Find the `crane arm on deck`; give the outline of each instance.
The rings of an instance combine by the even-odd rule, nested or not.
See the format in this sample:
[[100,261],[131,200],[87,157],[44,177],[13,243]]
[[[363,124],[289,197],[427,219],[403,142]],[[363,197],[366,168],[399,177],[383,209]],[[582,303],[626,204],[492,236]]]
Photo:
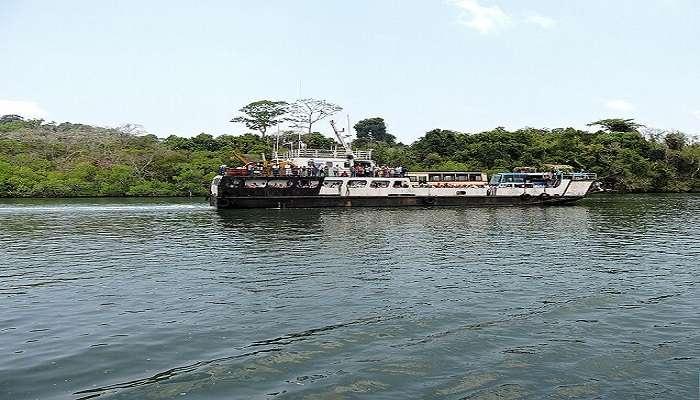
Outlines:
[[240,161],[245,165],[249,164],[250,162],[248,159],[236,150],[234,148],[233,153],[234,157]]
[[340,131],[336,128],[335,122],[331,119],[330,123],[332,127],[337,139],[346,151],[346,154],[353,155],[352,149],[350,145],[346,143],[341,133],[344,132],[344,129]]

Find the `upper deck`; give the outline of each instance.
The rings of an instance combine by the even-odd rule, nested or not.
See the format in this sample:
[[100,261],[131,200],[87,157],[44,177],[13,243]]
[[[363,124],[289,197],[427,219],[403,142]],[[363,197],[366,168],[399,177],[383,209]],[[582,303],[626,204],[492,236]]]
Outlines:
[[[304,158],[305,159],[347,159],[349,155],[345,149],[318,149],[300,148],[298,149],[294,149],[285,153],[273,152],[273,159],[282,159],[287,160]],[[363,161],[372,161],[372,150],[363,151],[357,150],[352,152],[353,158],[354,160]]]

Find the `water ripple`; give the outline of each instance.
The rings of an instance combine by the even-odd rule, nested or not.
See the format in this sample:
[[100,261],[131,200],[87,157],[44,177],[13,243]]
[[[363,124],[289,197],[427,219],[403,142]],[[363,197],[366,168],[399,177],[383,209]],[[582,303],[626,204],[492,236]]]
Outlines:
[[201,202],[177,199],[141,200],[3,200],[0,204],[0,293],[4,305],[0,318],[0,399],[171,398],[188,395],[208,399],[327,398],[590,398],[689,398],[697,393],[697,377],[693,368],[700,355],[699,272],[700,196],[694,195],[600,196],[574,206],[534,208],[255,210],[216,212]]

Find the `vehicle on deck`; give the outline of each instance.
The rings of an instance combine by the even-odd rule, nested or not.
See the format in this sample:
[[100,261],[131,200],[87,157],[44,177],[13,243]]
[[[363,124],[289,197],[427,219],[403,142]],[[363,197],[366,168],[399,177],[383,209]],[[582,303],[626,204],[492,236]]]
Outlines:
[[412,187],[481,187],[488,184],[487,175],[482,172],[448,171],[442,172],[429,171],[427,172],[409,172],[405,175],[410,179]]

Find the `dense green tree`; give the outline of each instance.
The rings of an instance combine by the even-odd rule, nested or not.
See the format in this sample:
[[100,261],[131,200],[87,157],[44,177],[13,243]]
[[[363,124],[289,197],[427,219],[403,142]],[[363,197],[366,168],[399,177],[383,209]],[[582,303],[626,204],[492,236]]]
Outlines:
[[322,134],[318,132],[313,132],[302,135],[302,140],[309,148],[324,149],[329,149],[338,144],[334,139],[327,137]]
[[233,118],[230,122],[243,123],[247,128],[261,132],[261,137],[265,137],[268,129],[269,128],[277,125],[283,121],[281,117],[287,113],[289,105],[287,102],[281,101],[260,100],[251,103],[238,110],[245,115]]
[[354,128],[356,132],[356,140],[354,144],[358,146],[366,146],[375,142],[383,142],[389,144],[394,144],[396,139],[395,137],[387,132],[387,128],[384,119],[380,117],[370,118],[364,119],[355,124]]
[[447,156],[456,152],[459,147],[459,140],[461,135],[453,131],[439,129],[435,129],[428,132],[421,138],[412,145],[414,151],[419,159],[425,160],[429,154],[436,154],[440,156]]
[[22,116],[14,114],[8,114],[0,117],[0,124],[7,124],[13,122],[20,122],[25,120]]
[[644,126],[635,122],[634,123],[634,119],[605,119],[596,121],[588,124],[588,126],[599,126],[608,131],[613,132],[632,132],[637,131],[640,127]]
[[688,140],[685,134],[681,132],[676,131],[669,133],[665,136],[664,140],[669,149],[679,151],[683,149],[686,144]]

